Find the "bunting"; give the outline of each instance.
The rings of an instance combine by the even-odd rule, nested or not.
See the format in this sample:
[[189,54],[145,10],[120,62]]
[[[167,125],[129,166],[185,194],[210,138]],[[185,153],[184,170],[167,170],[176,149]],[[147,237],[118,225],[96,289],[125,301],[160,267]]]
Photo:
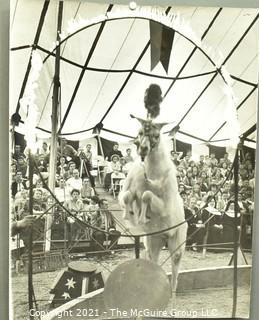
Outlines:
[[85,294],[99,289],[104,287],[104,283],[101,272],[94,272],[90,274],[82,272],[76,272],[73,270],[63,270],[58,276],[55,283],[50,291],[53,296],[52,299],[52,306],[60,305],[79,297]]

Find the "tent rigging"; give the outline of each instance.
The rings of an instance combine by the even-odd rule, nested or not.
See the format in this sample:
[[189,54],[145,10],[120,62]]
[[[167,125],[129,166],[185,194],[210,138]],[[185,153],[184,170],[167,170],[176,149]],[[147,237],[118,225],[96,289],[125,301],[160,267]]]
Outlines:
[[[72,106],[78,90],[80,86],[82,80],[84,76],[85,70],[85,69],[88,65],[90,61],[95,49],[100,38],[106,23],[106,21],[103,21],[100,26],[97,34],[91,48],[87,57],[84,64],[84,67],[81,72],[76,84],[75,88],[74,88],[72,96],[70,100],[64,116],[59,129],[59,133],[61,133],[63,127],[69,113]],[[112,9],[113,5],[109,5],[108,9],[107,9],[106,13],[110,12]]]
[[[73,39],[73,35],[78,34],[83,30],[76,31],[60,42],[63,46],[60,60],[67,64],[62,66],[62,73],[65,66],[75,67],[75,73],[70,84],[67,83],[66,74],[61,74],[63,86],[63,105],[69,103],[62,113],[62,121],[59,130],[59,134],[76,139],[82,134],[92,131],[98,122],[103,124],[102,132],[119,135],[126,137],[131,137],[135,136],[134,129],[115,125],[113,119],[120,105],[124,105],[124,100],[135,82],[138,87],[138,81],[143,82],[144,88],[144,81],[164,81],[163,90],[167,106],[175,96],[177,90],[184,88],[186,80],[193,78],[203,85],[197,85],[193,92],[192,99],[187,99],[183,96],[182,101],[174,103],[174,108],[180,111],[176,122],[182,126],[179,135],[187,137],[182,141],[187,141],[188,137],[204,143],[211,143],[229,140],[224,129],[226,122],[224,118],[217,118],[209,132],[199,132],[188,127],[188,123],[197,121],[192,111],[199,112],[205,98],[210,99],[211,92],[207,93],[208,89],[216,87],[218,82],[214,83],[217,78],[218,70],[209,70],[206,62],[201,59],[196,46],[192,49],[189,44],[186,53],[180,61],[176,49],[172,50],[171,63],[179,63],[178,68],[171,68],[168,76],[163,74],[158,68],[151,72],[146,69],[150,41],[149,39],[145,48],[141,50],[141,46],[136,46],[135,52],[132,57],[138,52],[133,67],[123,66],[121,56],[127,50],[137,29],[145,24],[140,22],[132,32],[129,26],[125,21],[125,36],[120,38],[115,45],[113,62],[108,69],[104,62],[99,64],[96,58],[100,53],[107,31],[105,26],[99,34],[97,29],[89,31],[91,35],[95,32],[95,36],[92,40],[92,45],[84,64],[78,59],[73,58],[71,45],[68,40]],[[245,39],[249,35],[247,42],[251,40],[251,31],[259,16],[255,9],[239,9],[231,15],[226,27],[222,26],[222,38],[218,37],[220,41],[215,43],[215,47],[220,49],[229,37],[233,40],[223,55],[221,65],[231,62],[230,77],[236,81],[234,91],[241,92],[237,106],[237,112],[240,112],[241,106],[246,109],[249,105],[249,113],[242,123],[241,128],[241,133],[252,127],[255,121],[254,112],[251,108],[256,98],[253,94],[257,91],[256,76],[250,76],[257,62],[256,58],[259,53],[254,54],[252,59],[248,60],[252,53],[237,73],[234,67],[237,54],[242,53]],[[46,0],[41,10],[40,19],[37,25],[37,30],[31,45],[26,45],[14,40],[11,44],[13,54],[18,54],[26,56],[28,51],[38,49],[44,62],[48,62],[47,69],[44,81],[52,68],[53,62],[49,57],[55,58],[57,47],[52,51],[43,44],[42,38],[46,36],[46,28],[45,24],[50,22],[47,17],[56,8],[55,2],[49,6],[50,2]],[[194,8],[187,13],[190,20],[195,22],[199,21],[198,31],[201,35],[201,39],[217,37],[217,27],[227,17],[229,8],[206,8],[206,19],[201,19],[205,13],[199,8]],[[69,18],[80,17],[89,11],[89,15],[93,14],[95,8],[97,15],[108,9],[116,12],[125,6],[113,5],[102,6],[95,4],[87,4],[88,8],[77,3],[71,4],[63,3],[67,9],[63,23],[64,27]],[[50,133],[51,130],[46,119],[49,113],[50,95],[52,78],[48,80],[48,84],[42,88],[39,97],[40,115],[37,128],[43,132]],[[99,78],[95,91],[89,92],[91,96],[90,100],[83,92],[87,80],[82,81],[85,71],[89,71],[87,83],[91,80],[94,74],[103,73],[104,79]],[[30,59],[25,72],[20,91],[12,98],[20,100],[26,87],[28,76],[30,72]],[[79,123],[75,126],[76,117],[74,109],[80,108],[79,103],[84,95],[87,100],[85,108]],[[27,0],[22,0],[16,8],[14,18],[13,29],[17,28],[15,20],[20,16]],[[222,93],[218,103],[208,106],[214,114],[224,103]],[[109,99],[103,100],[113,80],[121,84],[113,87]],[[174,43],[174,47],[188,44],[181,41],[181,33]],[[194,67],[198,57],[202,63],[203,72],[196,71],[200,66]],[[24,123],[24,116],[18,101],[16,110],[21,111],[21,119],[20,123]],[[136,105],[136,101],[141,101],[136,93],[131,105]],[[171,14],[176,8],[168,6],[167,13]],[[232,36],[231,31],[235,28],[239,28],[237,33]],[[90,112],[94,105],[97,112]],[[254,141],[250,135],[247,141]],[[179,11],[187,14],[182,7]],[[107,28],[111,31],[111,22]],[[126,102],[125,108],[130,107]],[[109,74],[114,76],[108,79]],[[252,91],[247,91],[250,86]],[[89,124],[85,129],[85,123]],[[176,111],[173,111],[173,118]],[[208,82],[204,82],[208,77]],[[170,71],[174,70],[175,74]],[[14,85],[17,87],[18,82]]]
[[[45,0],[41,14],[39,21],[39,22],[35,36],[32,47],[31,52],[32,54],[33,48],[34,46],[38,44],[40,37],[42,29],[44,22],[45,17],[49,6],[49,1],[47,0]],[[17,104],[16,111],[18,114],[20,107],[20,100],[23,96],[24,92],[27,82],[31,69],[31,61],[32,55],[30,55],[29,61],[27,67],[27,68],[22,85]]]

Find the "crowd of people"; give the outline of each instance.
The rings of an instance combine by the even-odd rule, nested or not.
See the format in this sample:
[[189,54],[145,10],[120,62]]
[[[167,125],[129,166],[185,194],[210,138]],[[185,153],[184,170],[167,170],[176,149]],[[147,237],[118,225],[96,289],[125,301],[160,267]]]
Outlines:
[[[234,199],[235,187],[233,181],[232,163],[227,152],[222,158],[217,159],[214,153],[207,155],[200,155],[199,161],[194,161],[190,151],[184,157],[182,152],[171,151],[171,158],[176,167],[179,192],[184,202],[185,214],[188,224],[188,244],[192,246],[193,250],[197,250],[204,242],[211,243],[229,243],[233,241],[234,227]],[[76,149],[67,143],[66,139],[62,139],[58,151],[56,171],[56,184],[54,193],[59,202],[70,212],[76,215],[77,219],[70,216],[59,206],[55,204],[54,230],[59,224],[59,231],[65,223],[70,240],[77,240],[83,236],[102,242],[105,240],[105,234],[97,231],[90,232],[80,225],[80,221],[87,222],[100,229],[116,231],[116,223],[113,216],[109,210],[109,204],[107,199],[100,199],[95,187],[95,177],[93,173],[95,154],[93,154],[91,144]],[[251,155],[247,152],[240,163],[238,191],[239,195],[238,211],[240,242],[246,247],[251,247],[252,222],[254,199],[254,166]],[[21,146],[16,145],[12,157],[11,168],[12,180],[11,189],[13,208],[13,220],[19,220],[29,214],[28,152],[21,150]],[[50,146],[44,141],[42,146],[34,156],[37,169],[33,173],[33,214],[38,215],[41,225],[40,231],[44,231],[45,217],[44,212],[53,206],[53,199],[46,187],[49,175]],[[119,145],[115,143],[105,159],[99,165],[100,172],[104,172],[103,187],[108,191],[116,184],[118,192],[120,188],[120,181],[124,180],[133,163],[134,159],[131,153],[131,148],[127,149],[124,156],[119,149]],[[115,239],[119,238],[119,231],[115,234]]]
[[[233,247],[234,236],[236,227],[235,222],[235,205],[234,196],[236,191],[233,179],[232,161],[230,161],[228,152],[220,159],[216,158],[214,153],[205,156],[201,154],[198,162],[192,159],[191,152],[187,152],[186,156],[182,158],[182,153],[171,151],[171,157],[177,168],[177,178],[179,191],[184,203],[185,215],[188,222],[188,243],[195,251],[205,244],[216,243],[225,243],[227,247]],[[244,248],[251,248],[252,226],[252,221],[254,206],[254,187],[255,183],[254,166],[250,153],[246,153],[239,165],[238,194],[238,226],[239,240]]]
[[[95,187],[96,179],[93,169],[96,169],[94,162],[96,155],[93,155],[91,143],[77,149],[67,143],[66,139],[62,139],[58,149],[55,186],[54,193],[59,203],[65,207],[63,209],[59,204],[53,205],[54,200],[47,189],[49,174],[50,148],[45,141],[42,146],[34,156],[35,165],[33,175],[33,214],[38,217],[37,225],[37,229],[35,233],[35,238],[39,237],[39,233],[43,238],[46,216],[44,213],[53,207],[54,215],[55,218],[52,225],[52,239],[64,237],[64,230],[66,225],[68,241],[76,241],[81,238],[88,239],[92,239],[96,242],[101,244],[105,239],[105,233],[94,231],[91,229],[86,229],[80,221],[88,223],[95,227],[108,231],[113,234],[108,236],[108,240],[115,241],[119,238],[120,232],[116,230],[116,222],[114,217],[108,209],[109,207],[108,200],[99,197]],[[19,221],[29,214],[29,165],[28,152],[22,150],[20,145],[16,145],[12,156],[11,169],[12,179],[11,188],[13,221]],[[110,189],[111,185],[111,176],[113,172],[119,182],[118,174],[121,174],[124,179],[129,168],[129,163],[133,161],[130,148],[127,149],[124,158],[118,148],[118,144],[115,143],[105,159],[99,165],[98,170],[104,172],[106,188]],[[26,246],[27,243],[27,236],[23,239]]]

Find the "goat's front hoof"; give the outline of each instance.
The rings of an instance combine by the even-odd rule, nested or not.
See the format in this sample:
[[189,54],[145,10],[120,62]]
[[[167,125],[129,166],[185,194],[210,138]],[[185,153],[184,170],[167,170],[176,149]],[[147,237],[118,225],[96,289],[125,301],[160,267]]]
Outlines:
[[139,224],[142,225],[146,224],[147,220],[145,216],[141,217],[139,219]]
[[124,211],[123,219],[126,220],[130,220],[131,217],[130,212],[126,211],[125,213]]

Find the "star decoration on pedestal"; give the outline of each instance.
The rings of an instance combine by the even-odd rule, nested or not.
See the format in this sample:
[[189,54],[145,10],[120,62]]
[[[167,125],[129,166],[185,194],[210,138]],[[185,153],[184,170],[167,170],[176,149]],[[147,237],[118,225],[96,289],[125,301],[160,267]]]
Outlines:
[[98,279],[95,278],[93,281],[93,286],[96,290],[99,286],[99,282]]
[[64,292],[62,296],[63,297],[66,299],[64,300],[71,299],[70,295],[68,294],[70,293]]
[[64,285],[68,287],[68,289],[72,288],[76,288],[73,286],[77,283],[73,280],[73,276],[71,279],[67,279],[67,283]]

